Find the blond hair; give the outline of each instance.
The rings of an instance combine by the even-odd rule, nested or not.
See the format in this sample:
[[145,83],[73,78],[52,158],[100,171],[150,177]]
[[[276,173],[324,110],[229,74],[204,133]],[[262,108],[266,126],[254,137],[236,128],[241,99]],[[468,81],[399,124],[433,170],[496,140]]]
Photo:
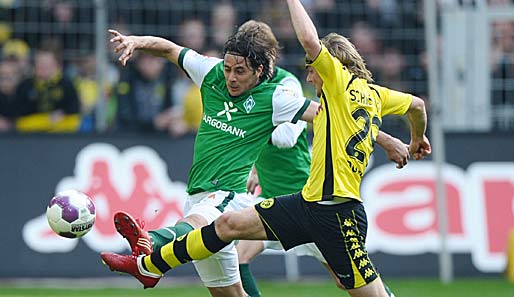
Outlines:
[[360,55],[354,45],[346,38],[336,33],[328,33],[321,41],[326,48],[327,48],[331,55],[338,59],[343,65],[347,67],[350,72],[360,78],[364,79],[369,82],[373,82],[372,74],[366,67],[365,61]]

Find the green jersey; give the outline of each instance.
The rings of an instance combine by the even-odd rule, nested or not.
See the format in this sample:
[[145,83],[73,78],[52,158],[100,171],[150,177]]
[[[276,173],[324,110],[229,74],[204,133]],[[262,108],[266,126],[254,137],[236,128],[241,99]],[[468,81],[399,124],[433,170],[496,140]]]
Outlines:
[[190,170],[187,191],[190,195],[205,191],[210,192],[218,190],[245,192],[248,175],[262,148],[270,138],[275,126],[284,122],[296,122],[308,107],[310,101],[290,89],[278,84],[263,82],[238,97],[232,97],[227,90],[222,59],[203,56],[190,49],[183,49],[179,57],[179,64],[201,91],[203,110],[202,120],[196,137],[194,150],[193,163]]
[[[297,124],[287,123],[280,124],[272,134],[272,140],[265,145],[258,158],[255,165],[259,179],[259,184],[262,191],[260,196],[267,198],[293,193],[301,191],[309,176],[310,162],[311,160],[307,138],[306,123],[299,120]],[[296,90],[299,94],[303,94],[301,85],[297,78],[289,72],[276,66],[274,76],[269,82],[279,83]],[[280,148],[274,144],[276,141],[297,143],[293,147],[287,148]]]

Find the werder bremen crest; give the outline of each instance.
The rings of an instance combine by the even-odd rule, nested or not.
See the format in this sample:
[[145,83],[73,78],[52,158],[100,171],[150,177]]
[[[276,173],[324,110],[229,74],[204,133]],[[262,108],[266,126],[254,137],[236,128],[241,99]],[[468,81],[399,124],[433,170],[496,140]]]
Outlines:
[[248,113],[252,110],[256,103],[255,102],[252,96],[250,95],[245,101],[243,104],[244,107],[247,113]]

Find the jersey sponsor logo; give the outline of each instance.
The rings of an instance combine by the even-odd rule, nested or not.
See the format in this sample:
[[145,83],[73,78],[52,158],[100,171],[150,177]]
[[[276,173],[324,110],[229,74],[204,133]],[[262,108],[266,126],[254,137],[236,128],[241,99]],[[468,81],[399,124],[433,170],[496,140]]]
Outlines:
[[209,125],[217,129],[230,134],[234,135],[238,137],[244,138],[247,131],[227,124],[204,114],[203,119],[204,122]]
[[260,203],[260,207],[264,209],[268,209],[272,207],[274,204],[274,198],[270,198],[265,200]]
[[[117,210],[124,210],[136,217],[144,220],[148,229],[152,229],[171,224],[183,217],[183,206],[187,196],[185,183],[172,181],[168,177],[168,169],[165,162],[153,149],[143,146],[136,146],[120,151],[114,145],[103,143],[93,143],[83,148],[77,154],[73,176],[62,177],[55,189],[56,193],[66,189],[77,189],[89,195],[98,209],[103,210],[98,212],[93,228],[88,234],[79,240],[70,240],[56,235],[49,227],[45,213],[30,220],[23,227],[23,238],[27,246],[33,250],[42,253],[66,253],[71,251],[82,241],[91,249],[98,252],[107,250],[121,253],[127,249],[127,242],[118,234],[112,224],[112,217]],[[149,244],[138,241],[139,246]]]
[[224,102],[224,109],[217,113],[217,116],[220,116],[224,114],[226,115],[228,121],[231,121],[232,118],[231,113],[239,111],[237,109],[232,102]]
[[251,95],[244,101],[243,105],[247,113],[251,113],[250,112],[256,104],[255,101]]

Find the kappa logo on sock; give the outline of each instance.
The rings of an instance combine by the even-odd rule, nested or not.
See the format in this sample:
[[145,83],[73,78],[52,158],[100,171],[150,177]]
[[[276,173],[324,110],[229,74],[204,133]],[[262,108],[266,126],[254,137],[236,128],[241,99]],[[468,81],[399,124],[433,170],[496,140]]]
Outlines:
[[176,241],[181,241],[188,235],[186,234],[185,234],[181,236],[176,239]]
[[270,198],[265,200],[260,203],[260,207],[264,209],[268,209],[272,207],[274,204],[274,199],[272,198]]

